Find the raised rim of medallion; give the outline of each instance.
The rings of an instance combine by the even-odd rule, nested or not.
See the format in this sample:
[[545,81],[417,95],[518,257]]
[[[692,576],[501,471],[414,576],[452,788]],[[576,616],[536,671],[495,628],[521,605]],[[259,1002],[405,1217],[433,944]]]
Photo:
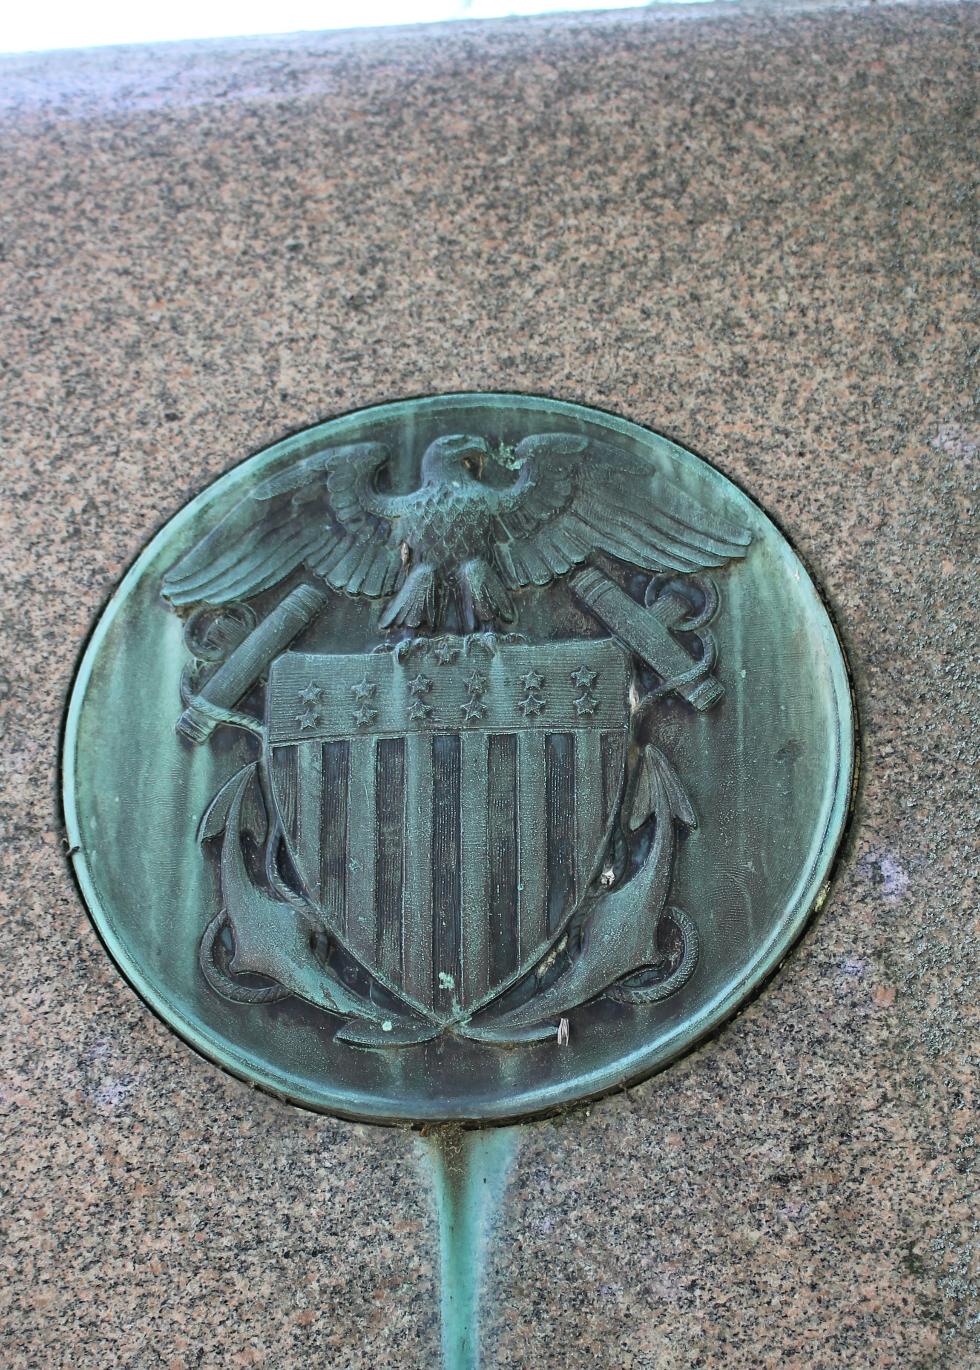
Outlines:
[[[727,1023],[776,970],[825,901],[850,820],[857,773],[857,716],[848,662],[842,639],[824,594],[797,549],[767,510],[710,460],[643,424],[591,405],[525,392],[480,390],[451,392],[392,400],[351,410],[302,429],[238,461],[166,520],[133,561],[98,614],[82,648],[68,694],[60,747],[61,796],[68,860],[94,930],[125,981],[167,1028],[208,1062],[286,1102],[314,1112],[360,1122],[419,1126],[446,1123],[468,1126],[493,1126],[540,1118],[643,1082],[684,1056]],[[734,492],[770,524],[793,557],[801,582],[810,591],[828,655],[838,722],[831,801],[822,834],[812,843],[810,859],[770,936],[746,965],[695,1015],[610,1064],[552,1085],[541,1085],[510,1098],[454,1111],[436,1107],[422,1117],[416,1108],[399,1111],[390,1100],[350,1090],[310,1089],[290,1074],[256,1060],[188,1016],[160,984],[147,975],[131,952],[98,890],[83,847],[76,783],[79,720],[100,648],[133,586],[174,530],[195,519],[232,486],[246,461],[256,474],[308,444],[326,427],[338,439],[347,428],[404,411],[507,401],[543,407],[563,416],[604,424],[613,433],[649,435],[685,458],[695,458],[720,475]]]

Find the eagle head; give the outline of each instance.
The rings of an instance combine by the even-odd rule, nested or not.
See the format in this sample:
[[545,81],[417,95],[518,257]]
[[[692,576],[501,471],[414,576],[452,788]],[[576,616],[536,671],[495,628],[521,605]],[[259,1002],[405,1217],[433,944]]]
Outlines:
[[438,438],[429,445],[423,456],[421,466],[421,476],[423,484],[430,485],[447,483],[458,484],[468,481],[479,481],[489,449],[483,438],[467,434],[453,434]]

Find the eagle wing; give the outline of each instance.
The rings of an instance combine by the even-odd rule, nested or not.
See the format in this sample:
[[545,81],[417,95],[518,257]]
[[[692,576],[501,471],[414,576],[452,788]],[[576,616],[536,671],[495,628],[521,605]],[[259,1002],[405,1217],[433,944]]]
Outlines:
[[600,551],[650,572],[674,571],[688,573],[718,566],[745,555],[752,534],[730,521],[719,517],[673,487],[665,499],[638,497],[638,483],[651,481],[651,466],[613,447],[575,435],[555,433],[526,437],[514,450],[524,463],[513,486],[500,492],[493,518],[494,557],[508,588],[547,584]]
[[396,531],[400,497],[380,494],[375,488],[376,475],[391,455],[386,447],[375,442],[325,450],[298,462],[260,484],[166,574],[162,592],[174,607],[199,603],[218,605],[253,596],[272,587],[302,565],[324,578],[334,589],[375,597],[391,593],[402,576],[402,563]]

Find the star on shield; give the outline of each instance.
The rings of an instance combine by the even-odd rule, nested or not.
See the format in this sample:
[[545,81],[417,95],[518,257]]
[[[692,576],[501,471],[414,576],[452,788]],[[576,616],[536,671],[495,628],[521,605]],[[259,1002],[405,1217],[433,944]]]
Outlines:
[[575,685],[585,692],[589,691],[596,682],[598,678],[597,673],[583,666],[571,673],[571,679]]
[[437,644],[434,649],[434,654],[438,663],[444,665],[454,663],[458,655],[458,648],[453,645],[448,641],[444,639]]

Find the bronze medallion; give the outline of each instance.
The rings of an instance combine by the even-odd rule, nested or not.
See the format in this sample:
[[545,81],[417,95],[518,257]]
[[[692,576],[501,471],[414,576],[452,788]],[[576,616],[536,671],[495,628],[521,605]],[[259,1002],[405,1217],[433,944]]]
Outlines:
[[499,1120],[536,1114],[638,1079],[668,1062],[724,1019],[781,959],[823,891],[846,818],[855,744],[846,667],[831,621],[801,562],[762,510],[711,466],[653,432],[595,410],[525,395],[448,395],[381,406],[321,424],[243,462],[174,517],[129,571],[91,637],[70,704],[64,759],[66,820],[79,882],[96,926],[127,979],[179,1034],[223,1067],[303,1105],[372,1120]]

